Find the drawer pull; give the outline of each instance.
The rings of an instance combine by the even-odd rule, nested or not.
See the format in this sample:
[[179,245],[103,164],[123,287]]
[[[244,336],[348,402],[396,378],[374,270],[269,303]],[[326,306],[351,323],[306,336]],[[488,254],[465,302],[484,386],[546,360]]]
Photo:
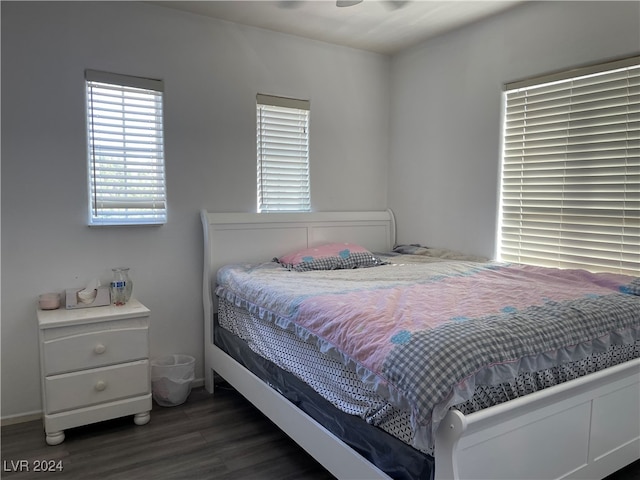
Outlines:
[[99,344],[95,346],[94,351],[97,354],[103,354],[106,350],[106,346],[102,344]]
[[101,380],[96,383],[95,388],[98,391],[103,391],[105,390],[107,386],[107,382]]

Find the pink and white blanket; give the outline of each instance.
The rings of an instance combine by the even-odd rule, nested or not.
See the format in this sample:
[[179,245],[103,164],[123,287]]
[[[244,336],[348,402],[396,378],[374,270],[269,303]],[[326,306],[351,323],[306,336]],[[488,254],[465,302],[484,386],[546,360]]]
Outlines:
[[410,410],[416,448],[431,448],[439,421],[451,406],[469,399],[476,383],[493,384],[511,379],[525,371],[535,371],[578,360],[603,351],[613,344],[632,344],[640,339],[640,278],[608,274],[595,274],[580,270],[564,270],[507,264],[464,262],[438,262],[426,264],[393,264],[361,269],[302,272],[290,272],[276,264],[226,266],[218,272],[217,294],[316,345],[323,351],[347,363],[353,363],[361,379],[393,404]]

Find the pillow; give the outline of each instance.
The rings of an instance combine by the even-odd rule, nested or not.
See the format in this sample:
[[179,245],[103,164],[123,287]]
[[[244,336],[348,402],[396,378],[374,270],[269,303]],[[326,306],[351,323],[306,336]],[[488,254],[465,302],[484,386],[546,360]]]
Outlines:
[[360,245],[347,243],[330,243],[293,252],[283,256],[276,260],[287,269],[297,271],[347,269],[369,267],[383,264],[384,262],[366,249]]

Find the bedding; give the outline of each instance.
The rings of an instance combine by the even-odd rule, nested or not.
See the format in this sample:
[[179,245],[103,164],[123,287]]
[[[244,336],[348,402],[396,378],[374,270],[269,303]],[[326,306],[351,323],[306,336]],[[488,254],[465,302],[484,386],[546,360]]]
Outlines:
[[[280,379],[282,372],[272,377],[264,373],[275,368],[292,374],[340,411],[360,418],[370,425],[378,428],[410,446],[414,437],[408,412],[395,407],[362,382],[353,368],[322,352],[313,344],[307,343],[290,331],[282,329],[270,322],[261,319],[242,308],[220,298],[218,310],[218,323],[214,332],[222,337],[222,332],[227,332],[224,343],[216,343],[248,367],[247,355],[237,356],[232,352],[237,349],[228,346],[234,338],[271,365],[270,369],[262,368],[255,373],[281,391]],[[585,359],[542,371],[521,373],[516,379],[496,385],[477,385],[472,398],[464,403],[455,405],[457,409],[466,414],[508,401],[560,383],[622,363],[640,355],[640,344],[612,346],[605,352]],[[434,455],[432,450],[422,450],[423,454]],[[414,475],[407,478],[423,478]]]
[[275,264],[227,266],[219,270],[217,294],[262,319],[287,330],[353,370],[360,380],[393,407],[408,412],[412,435],[410,442],[416,449],[427,450],[433,447],[433,435],[440,420],[450,407],[472,400],[477,385],[494,386],[512,381],[520,375],[558,367],[625,346],[636,352],[640,326],[640,281],[636,278],[571,270],[557,270],[496,263],[442,262],[419,264],[406,262],[387,265],[372,269],[290,272]]
[[244,341],[253,352],[277,366],[301,379],[335,407],[348,414],[357,416],[408,444],[412,437],[409,419],[406,412],[394,407],[369,387],[361,382],[352,365],[346,365],[335,358],[324,354],[315,345],[305,342],[290,331],[281,329],[272,323],[263,320],[221,298],[219,305],[219,326]]
[[[339,409],[298,376],[257,354],[252,341],[245,341],[219,323],[215,323],[215,344],[242,365],[247,368],[284,397],[318,422],[365,458],[374,464],[392,478],[398,480],[434,480],[434,458],[415,449],[381,429],[369,424],[358,416]],[[234,306],[223,300],[221,304],[219,319],[225,318],[227,323],[235,324],[236,320],[252,322],[256,318],[248,319],[250,314],[244,310]],[[317,355],[307,356],[309,344],[305,347],[300,345],[294,346],[293,350],[304,349],[299,356],[295,351],[292,356],[306,361],[307,365],[319,359]],[[281,331],[268,337],[282,341]],[[291,345],[284,339],[284,344],[287,350],[291,350]],[[279,350],[281,343],[272,348]],[[262,335],[251,332],[252,337]],[[326,357],[319,362],[327,362]],[[359,382],[350,379],[354,384]]]
[[325,270],[363,268],[375,266],[385,263],[372,253],[360,245],[345,242],[343,243],[333,243],[325,244],[314,247],[292,252],[279,258],[273,259],[289,270],[298,271]]
[[410,258],[414,259],[420,259],[417,261],[435,261],[458,260],[480,262],[486,262],[490,260],[485,257],[457,251],[445,248],[433,247],[417,244],[401,244],[394,247],[392,254],[397,255],[401,254],[405,255],[404,259]]

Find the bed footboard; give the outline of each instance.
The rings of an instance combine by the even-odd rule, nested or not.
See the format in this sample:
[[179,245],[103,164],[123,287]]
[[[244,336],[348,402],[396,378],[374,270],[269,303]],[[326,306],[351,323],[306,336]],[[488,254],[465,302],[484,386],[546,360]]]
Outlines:
[[640,359],[636,359],[466,416],[454,410],[442,422],[436,436],[436,479],[508,479],[535,478],[556,479],[560,478],[601,479],[640,458]]

